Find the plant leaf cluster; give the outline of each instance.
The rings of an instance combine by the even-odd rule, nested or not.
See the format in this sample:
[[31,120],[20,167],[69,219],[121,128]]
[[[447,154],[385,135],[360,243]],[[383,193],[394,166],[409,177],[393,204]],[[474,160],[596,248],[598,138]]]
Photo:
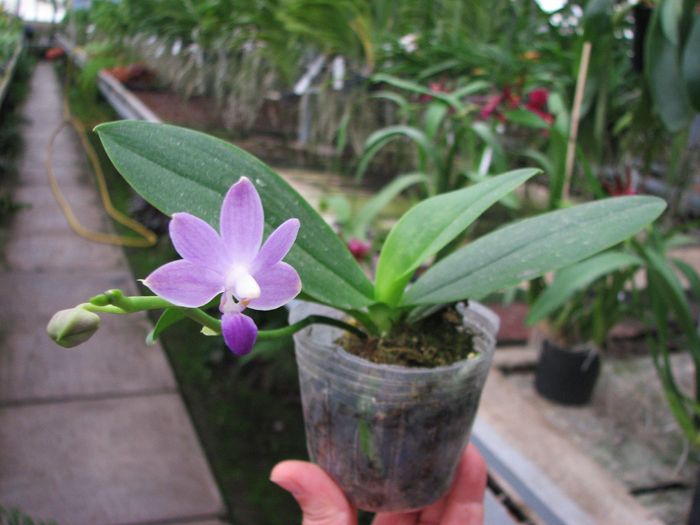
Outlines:
[[286,260],[295,267],[301,277],[305,297],[348,312],[356,317],[368,332],[387,333],[417,307],[479,298],[497,290],[566,266],[612,246],[637,232],[661,213],[666,204],[655,197],[632,197],[604,200],[553,212],[509,225],[466,245],[435,264],[409,287],[408,283],[417,268],[463,232],[484,211],[506,193],[536,174],[538,170],[526,169],[507,173],[463,189],[427,199],[409,210],[392,229],[382,250],[375,283],[370,281],[337,236],[320,217],[287,183],[261,162],[233,145],[204,134],[173,126],[132,121],[121,121],[98,126],[97,131],[109,157],[126,180],[149,202],[166,214],[186,211],[214,225],[224,194],[240,176],[247,176],[256,186],[264,203],[267,233],[290,217],[298,218],[302,225],[297,242]]

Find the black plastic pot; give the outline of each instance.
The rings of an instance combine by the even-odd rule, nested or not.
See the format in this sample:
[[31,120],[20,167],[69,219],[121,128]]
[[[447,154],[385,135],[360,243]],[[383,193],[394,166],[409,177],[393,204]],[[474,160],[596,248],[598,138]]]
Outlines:
[[542,344],[542,348],[535,375],[535,388],[544,398],[566,405],[583,405],[588,403],[592,396],[593,390],[600,372],[600,358],[598,350],[592,346],[574,349],[561,347],[545,339]]

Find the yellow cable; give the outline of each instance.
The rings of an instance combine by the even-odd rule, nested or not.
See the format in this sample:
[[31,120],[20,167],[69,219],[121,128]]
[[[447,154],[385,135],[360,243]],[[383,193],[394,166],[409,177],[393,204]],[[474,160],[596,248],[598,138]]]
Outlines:
[[[87,138],[83,125],[71,115],[67,98],[68,88],[68,71],[66,71],[66,78],[63,97],[64,118],[60,125],[53,132],[47,146],[45,164],[52,192],[71,228],[76,234],[91,241],[107,244],[127,247],[142,248],[152,247],[157,243],[158,237],[154,232],[143,225],[118,211],[112,204],[101,163],[92,145]],[[104,209],[111,218],[142,237],[133,237],[107,233],[91,230],[81,225],[59,186],[58,181],[53,169],[52,163],[55,140],[64,128],[69,124],[74,128],[79,137],[93,169]],[[68,64],[72,63],[68,59]]]

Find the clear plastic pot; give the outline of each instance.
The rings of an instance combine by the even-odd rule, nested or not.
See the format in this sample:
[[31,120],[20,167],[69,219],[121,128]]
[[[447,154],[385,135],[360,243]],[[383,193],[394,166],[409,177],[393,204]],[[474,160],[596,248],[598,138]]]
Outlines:
[[[460,457],[467,443],[491,361],[499,324],[498,316],[483,306],[472,302],[464,311],[464,325],[475,333],[474,344],[480,355],[448,366],[433,368],[410,368],[392,365],[378,365],[348,353],[334,342],[343,334],[340,330],[324,325],[313,325],[295,334],[295,341],[309,457],[335,479],[353,505],[363,510],[384,512],[405,511],[421,508],[438,500],[449,488]],[[308,303],[298,303],[292,309],[289,319],[293,322],[313,313],[329,314],[327,309]]]

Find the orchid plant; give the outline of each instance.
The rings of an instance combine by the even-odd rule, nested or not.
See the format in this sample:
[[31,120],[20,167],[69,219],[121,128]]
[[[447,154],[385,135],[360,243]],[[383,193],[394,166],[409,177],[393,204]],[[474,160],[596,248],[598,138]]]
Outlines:
[[[126,313],[149,309],[165,310],[149,337],[154,340],[162,331],[186,316],[200,322],[207,334],[222,334],[227,345],[237,354],[249,353],[255,341],[286,335],[315,322],[334,324],[363,336],[380,337],[391,334],[445,305],[480,297],[579,261],[630,237],[661,214],[666,204],[656,197],[636,196],[606,199],[552,212],[510,224],[465,245],[435,263],[413,283],[414,272],[465,231],[489,207],[539,172],[535,169],[522,169],[495,176],[469,187],[431,197],[412,207],[392,228],[380,252],[374,283],[366,276],[345,245],[315,211],[286,182],[257,159],[228,143],[201,133],[173,126],[135,121],[123,121],[100,125],[96,130],[112,162],[134,189],[153,205],[171,217],[170,236],[181,259],[157,269],[143,281],[157,296],[127,297],[113,289],[55,317],[49,325],[49,333],[56,342],[72,347],[91,336],[99,323],[98,312]],[[258,331],[245,309],[268,310],[282,306],[296,296],[344,311],[349,322],[314,315],[282,329]],[[218,305],[220,321],[207,312]]]

